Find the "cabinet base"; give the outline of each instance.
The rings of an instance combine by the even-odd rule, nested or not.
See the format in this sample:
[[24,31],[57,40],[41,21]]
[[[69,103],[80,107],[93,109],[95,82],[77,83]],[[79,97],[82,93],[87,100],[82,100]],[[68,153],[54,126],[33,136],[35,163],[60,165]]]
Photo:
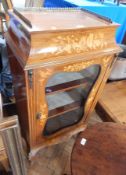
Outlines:
[[31,149],[31,150],[28,155],[28,158],[31,162],[36,155],[41,149],[55,144],[60,144],[58,143],[64,142],[68,139],[72,137],[74,135],[78,134],[80,132],[84,131],[86,128],[88,126],[82,123],[79,124],[75,126],[71,128],[73,129],[67,128],[69,129],[69,133],[67,130],[67,133],[65,132],[59,135],[54,137],[55,138],[50,138],[44,141],[45,142],[40,145],[37,145],[35,148]]

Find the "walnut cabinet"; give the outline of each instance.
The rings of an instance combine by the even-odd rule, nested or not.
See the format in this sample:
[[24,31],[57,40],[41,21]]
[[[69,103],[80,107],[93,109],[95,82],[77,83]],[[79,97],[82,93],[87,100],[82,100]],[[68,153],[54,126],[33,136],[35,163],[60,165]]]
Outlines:
[[115,32],[118,25],[105,18],[82,10],[70,9],[25,9],[15,10],[9,12],[10,17],[9,28],[6,37],[10,62],[13,78],[13,82],[18,113],[23,137],[24,137],[28,145],[30,157],[34,156],[38,150],[43,147],[58,143],[85,129],[90,115],[95,106],[104,86],[116,56],[120,49],[115,41]]

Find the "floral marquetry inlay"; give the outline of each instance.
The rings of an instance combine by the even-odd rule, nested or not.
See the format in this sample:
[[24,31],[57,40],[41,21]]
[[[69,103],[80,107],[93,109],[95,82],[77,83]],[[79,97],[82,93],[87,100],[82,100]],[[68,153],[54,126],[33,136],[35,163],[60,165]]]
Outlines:
[[89,61],[85,62],[77,63],[70,65],[64,67],[64,71],[69,72],[75,71],[79,71],[89,66],[94,63],[94,60]]
[[56,54],[58,55],[62,52],[68,52],[66,53],[70,54],[75,51],[75,52],[80,53],[86,51],[95,50],[105,48],[107,47],[107,40],[105,40],[105,38],[104,33],[91,33],[91,32],[86,34],[84,33],[76,33],[76,35],[74,34],[64,36],[62,35],[63,36],[58,36],[54,39],[53,40],[54,43],[58,44],[58,50]]
[[39,73],[40,78],[39,76],[41,82],[42,81],[43,81],[47,78],[52,74],[52,70],[50,69],[44,69],[46,70],[40,70]]
[[[93,64],[96,64],[96,61],[95,60],[91,60],[89,61],[84,61],[80,63],[75,63],[64,67],[64,71],[69,72],[78,71],[82,71],[80,70],[84,69]],[[109,61],[110,61],[110,57],[105,57],[101,60],[103,61],[103,66],[106,67],[107,66]]]
[[91,91],[90,95],[86,103],[86,107],[89,107],[93,101],[94,99],[95,94],[96,95],[97,88],[94,87]]
[[107,57],[103,58],[103,64],[106,68],[108,65],[109,60],[110,62],[110,57]]
[[40,104],[40,109],[41,113],[40,111],[41,114],[40,125],[43,125],[43,121],[47,119],[47,105],[45,104],[41,105]]

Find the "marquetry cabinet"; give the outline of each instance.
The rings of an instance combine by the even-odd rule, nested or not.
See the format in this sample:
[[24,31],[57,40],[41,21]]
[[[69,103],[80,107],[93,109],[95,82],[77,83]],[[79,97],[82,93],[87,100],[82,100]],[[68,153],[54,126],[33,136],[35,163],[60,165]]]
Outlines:
[[9,57],[13,78],[13,82],[18,113],[23,136],[28,144],[29,152],[29,156],[32,157],[40,148],[61,142],[73,135],[85,129],[89,116],[95,105],[104,86],[116,56],[120,49],[115,42],[115,32],[118,25],[113,23],[108,19],[102,17],[82,10],[72,9],[21,9],[19,10],[14,10],[9,12],[10,18],[10,22],[8,32],[6,35]]

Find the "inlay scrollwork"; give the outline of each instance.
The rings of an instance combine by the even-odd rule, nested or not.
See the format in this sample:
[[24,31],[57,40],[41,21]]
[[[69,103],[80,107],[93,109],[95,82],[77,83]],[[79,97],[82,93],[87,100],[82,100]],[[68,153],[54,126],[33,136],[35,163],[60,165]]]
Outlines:
[[108,65],[109,60],[110,62],[110,57],[104,57],[103,59],[103,63],[104,67],[107,67]]
[[43,125],[43,121],[47,119],[48,115],[47,117],[48,113],[47,115],[47,105],[45,104],[41,105],[40,106],[40,112],[42,116],[41,117],[40,121],[40,125]]
[[39,81],[43,81],[42,82],[46,80],[52,73],[52,70],[48,69],[43,69],[45,70],[40,70],[39,73],[39,78],[40,76]]
[[69,54],[74,53],[72,52],[81,53],[85,51],[88,51],[93,50],[102,49],[107,47],[107,40],[106,42],[104,34],[100,32],[96,33],[90,33],[92,32],[85,34],[82,32],[81,33],[71,34],[72,35],[66,34],[65,36],[61,35],[63,36],[56,36],[56,38],[54,39],[52,39],[52,43],[54,42],[55,44],[59,46],[55,54],[58,55],[61,53],[65,52]]
[[70,65],[64,67],[64,71],[70,72],[75,71],[79,71],[89,66],[95,62],[92,60],[90,61],[85,62],[77,63]]
[[86,108],[88,108],[90,106],[94,99],[94,97],[96,94],[97,89],[94,87],[91,91],[91,92],[86,103]]
[[[84,61],[80,63],[75,63],[70,65],[64,66],[64,71],[68,72],[79,71],[86,68],[87,67],[93,64],[96,64],[95,60],[92,60],[88,61]],[[106,67],[107,66],[110,59],[110,57],[104,57],[102,61],[103,61],[103,66]]]

